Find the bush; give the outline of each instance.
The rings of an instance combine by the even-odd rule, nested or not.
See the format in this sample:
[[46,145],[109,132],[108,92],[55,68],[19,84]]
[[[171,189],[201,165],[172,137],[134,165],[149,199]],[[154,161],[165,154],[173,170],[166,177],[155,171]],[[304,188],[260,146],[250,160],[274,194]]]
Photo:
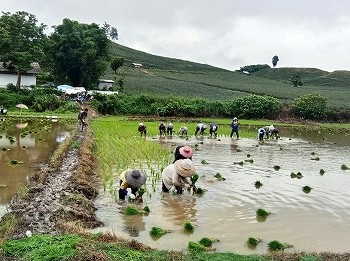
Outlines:
[[306,119],[315,120],[324,120],[326,115],[327,109],[327,98],[320,95],[321,94],[315,93],[311,93],[313,94],[307,94],[299,97],[292,102],[291,107],[296,116]]
[[268,118],[275,117],[281,110],[281,104],[278,100],[274,98],[269,96],[249,95],[250,96],[243,97],[232,101],[230,111],[230,115],[236,115],[241,118],[250,119],[255,118]]

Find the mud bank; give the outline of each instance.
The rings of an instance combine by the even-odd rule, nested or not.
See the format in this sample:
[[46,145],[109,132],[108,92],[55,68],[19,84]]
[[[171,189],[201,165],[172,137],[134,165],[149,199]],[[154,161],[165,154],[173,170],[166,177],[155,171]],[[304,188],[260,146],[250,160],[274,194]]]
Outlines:
[[0,224],[5,222],[11,219],[16,221],[5,234],[5,239],[26,237],[26,232],[57,235],[65,232],[69,232],[70,228],[78,225],[82,228],[94,228],[103,224],[97,220],[95,213],[95,208],[92,201],[97,196],[98,190],[92,185],[96,183],[98,178],[95,172],[95,168],[94,164],[95,160],[92,152],[94,148],[91,129],[87,128],[84,132],[76,131],[72,131],[72,136],[62,143],[58,149],[59,155],[54,155],[50,163],[40,166],[40,170],[30,179],[29,185],[18,192],[11,202],[10,207],[10,211],[2,217]]

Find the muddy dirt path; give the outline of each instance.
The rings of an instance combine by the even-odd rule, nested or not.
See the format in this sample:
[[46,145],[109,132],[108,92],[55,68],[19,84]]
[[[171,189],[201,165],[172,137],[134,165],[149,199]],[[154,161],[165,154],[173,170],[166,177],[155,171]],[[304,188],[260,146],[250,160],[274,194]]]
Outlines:
[[[103,224],[95,217],[95,209],[92,201],[97,195],[97,189],[94,187],[98,178],[95,172],[94,161],[92,152],[93,144],[92,132],[88,125],[86,131],[72,131],[72,137],[63,142],[65,147],[56,163],[57,167],[53,166],[49,164],[41,165],[38,172],[33,176],[24,191],[18,192],[11,202],[10,207],[10,211],[2,217],[2,222],[10,216],[14,217],[18,220],[17,224],[7,235],[8,238],[18,238],[25,237],[29,230],[31,233],[54,234],[60,234],[68,229],[67,224],[78,221],[86,228],[93,228]],[[89,107],[88,121],[98,114]]]

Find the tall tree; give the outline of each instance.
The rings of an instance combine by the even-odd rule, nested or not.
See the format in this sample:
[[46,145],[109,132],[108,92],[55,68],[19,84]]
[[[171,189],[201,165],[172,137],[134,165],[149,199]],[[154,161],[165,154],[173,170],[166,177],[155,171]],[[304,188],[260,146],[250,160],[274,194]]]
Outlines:
[[17,78],[16,88],[19,89],[21,85],[21,74],[32,68],[31,63],[39,60],[44,56],[43,47],[44,41],[46,37],[43,31],[47,27],[43,24],[39,24],[35,16],[24,11],[20,11],[13,14],[6,12],[2,12],[2,16],[0,18],[0,61],[3,62],[4,67],[17,72],[18,77]]
[[274,68],[277,64],[279,60],[278,56],[276,54],[274,57],[273,55],[272,62]]
[[61,25],[56,26],[54,31],[50,37],[51,47],[50,53],[53,60],[54,74],[57,79],[62,82],[69,81],[72,86],[82,86],[89,87],[96,84],[99,78],[104,72],[108,65],[108,40],[103,30],[96,24],[83,24],[66,18]]
[[116,57],[111,63],[110,66],[112,70],[113,70],[116,75],[117,73],[117,71],[119,67],[121,67],[124,63],[124,58],[120,57]]
[[105,33],[107,37],[113,41],[119,40],[118,39],[118,32],[116,28],[111,26],[111,25],[105,22],[104,23],[102,26],[102,29]]

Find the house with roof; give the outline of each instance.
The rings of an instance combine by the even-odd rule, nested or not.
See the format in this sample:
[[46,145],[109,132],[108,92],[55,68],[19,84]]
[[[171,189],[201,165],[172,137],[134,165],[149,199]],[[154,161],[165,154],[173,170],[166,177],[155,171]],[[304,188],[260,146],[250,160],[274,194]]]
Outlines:
[[[33,62],[32,64],[31,62],[31,69],[21,74],[21,86],[31,86],[36,85],[36,79],[37,75],[41,72],[41,68],[37,62]],[[14,70],[7,69],[4,67],[2,62],[0,62],[0,87],[5,87],[10,83],[16,85],[18,76],[16,71]]]
[[112,80],[103,79],[99,79],[98,88],[98,89],[102,90],[104,89],[108,90],[113,87],[114,81]]
[[135,68],[140,68],[144,66],[140,63],[135,63],[135,62],[130,65]]

